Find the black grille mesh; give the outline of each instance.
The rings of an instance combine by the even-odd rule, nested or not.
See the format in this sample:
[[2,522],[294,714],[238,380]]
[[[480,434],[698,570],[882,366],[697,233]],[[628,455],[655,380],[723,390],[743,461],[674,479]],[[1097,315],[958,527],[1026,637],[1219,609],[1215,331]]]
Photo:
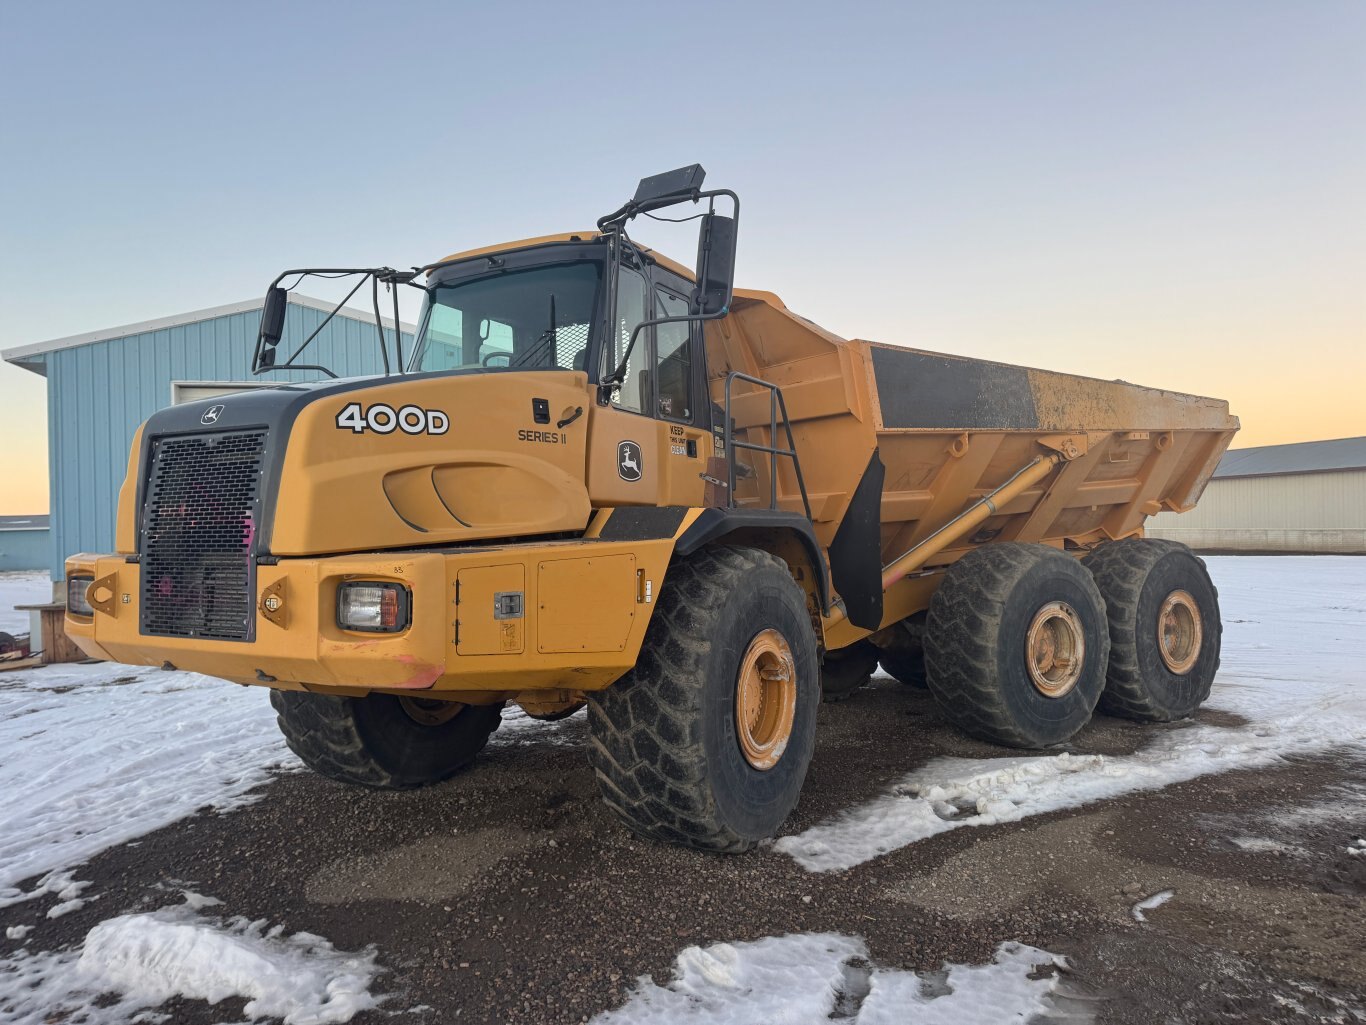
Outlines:
[[142,574],[141,630],[146,634],[230,640],[252,639],[254,570],[252,552],[258,526],[261,473],[266,436],[265,430],[163,437],[153,440],[144,501],[141,554]]

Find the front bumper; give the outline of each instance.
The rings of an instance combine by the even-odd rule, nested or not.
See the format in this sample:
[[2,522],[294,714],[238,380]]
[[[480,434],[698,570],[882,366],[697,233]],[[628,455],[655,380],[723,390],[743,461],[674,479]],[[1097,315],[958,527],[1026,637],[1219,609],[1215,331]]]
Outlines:
[[[135,665],[171,666],[243,683],[353,694],[420,690],[490,700],[527,691],[586,691],[604,688],[634,665],[672,551],[673,539],[622,542],[581,540],[447,552],[372,554],[289,559],[256,567],[255,639],[247,642],[142,634],[139,621],[141,566],[124,555],[78,555],[66,560],[66,576],[91,576],[92,616],[66,615],[66,630],[76,644],[93,657]],[[351,580],[399,582],[412,591],[411,623],[404,631],[393,634],[352,632],[337,627],[337,586]]]

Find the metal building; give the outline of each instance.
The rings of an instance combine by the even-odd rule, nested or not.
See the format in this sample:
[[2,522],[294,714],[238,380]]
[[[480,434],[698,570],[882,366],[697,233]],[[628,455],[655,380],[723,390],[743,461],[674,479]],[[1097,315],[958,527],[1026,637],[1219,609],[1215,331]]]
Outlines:
[[[47,559],[56,586],[61,580],[65,556],[82,551],[113,551],[117,493],[126,473],[131,442],[137,427],[153,412],[168,405],[254,387],[320,378],[315,371],[283,371],[252,378],[250,372],[263,299],[256,299],[18,347],[3,352],[3,359],[46,377],[49,453],[50,526]],[[344,307],[310,345],[340,376],[358,376],[383,372],[374,315]],[[336,304],[294,293],[290,295],[282,353],[303,340],[325,320]],[[413,326],[403,324],[405,345],[411,341]],[[392,332],[392,319],[383,323]]]
[[45,515],[26,516],[0,515],[0,572],[30,570],[47,570],[50,564],[49,517]]
[[1193,548],[1211,551],[1237,551],[1366,554],[1366,436],[1341,439],[1230,450],[1222,459],[1196,509],[1184,514],[1162,513],[1149,521],[1148,536],[1180,540]]

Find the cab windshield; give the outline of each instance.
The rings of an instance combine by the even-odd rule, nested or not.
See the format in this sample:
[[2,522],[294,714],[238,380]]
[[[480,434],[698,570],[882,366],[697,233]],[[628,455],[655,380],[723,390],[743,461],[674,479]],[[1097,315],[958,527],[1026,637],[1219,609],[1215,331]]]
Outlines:
[[583,260],[516,270],[430,287],[423,309],[411,370],[425,372],[464,369],[585,369],[601,272],[600,261]]

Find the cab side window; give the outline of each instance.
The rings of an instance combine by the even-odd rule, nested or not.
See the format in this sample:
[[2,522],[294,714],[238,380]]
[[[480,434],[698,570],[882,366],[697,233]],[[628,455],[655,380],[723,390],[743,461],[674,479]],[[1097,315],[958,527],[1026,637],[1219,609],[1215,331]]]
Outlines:
[[[685,320],[656,326],[656,349],[657,415],[665,419],[691,421],[693,415],[691,349],[690,344],[692,324]],[[658,288],[655,293],[656,304],[655,317],[680,317],[689,315],[689,305],[686,301]]]
[[[610,343],[603,346],[604,360],[601,372],[604,376],[616,369],[625,353],[635,327],[645,319],[649,294],[648,286],[643,275],[624,266],[620,271],[616,307],[616,319]],[[637,337],[629,359],[621,386],[613,396],[613,403],[620,408],[640,413],[648,413],[649,379],[648,365],[649,338],[647,329]]]

